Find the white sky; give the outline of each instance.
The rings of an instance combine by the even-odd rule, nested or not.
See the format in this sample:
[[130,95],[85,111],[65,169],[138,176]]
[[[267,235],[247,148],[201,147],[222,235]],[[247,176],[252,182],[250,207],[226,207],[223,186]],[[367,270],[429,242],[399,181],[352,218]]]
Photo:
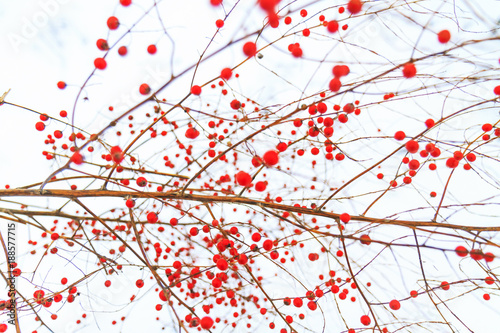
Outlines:
[[[414,14],[415,21],[428,27],[425,31],[398,15],[380,14],[346,20],[350,27],[343,43],[329,41],[324,30],[308,39],[296,35],[281,39],[262,51],[264,59],[248,61],[237,70],[242,79],[228,82],[234,98],[251,97],[270,109],[318,92],[327,87],[333,65],[346,62],[351,68],[351,74],[342,83],[355,85],[362,80],[408,60],[418,38],[416,58],[468,40],[498,36],[498,32],[486,30],[498,27],[499,1],[463,1],[454,9],[449,1],[416,1],[410,4],[415,11],[431,8],[437,11],[434,16]],[[283,168],[290,167],[291,177],[269,169],[269,188],[293,203],[318,193],[327,198],[330,187],[337,187],[398,146],[400,141],[377,139],[403,129],[409,137],[424,130],[423,120],[448,115],[475,102],[491,98],[493,87],[500,84],[498,73],[499,40],[458,50],[453,54],[457,59],[438,57],[416,64],[422,78],[402,81],[398,70],[388,76],[388,80],[338,97],[330,102],[342,105],[359,98],[365,106],[360,117],[353,116],[346,125],[335,127],[335,139],[347,141],[363,136],[374,139],[344,146],[361,163],[319,164],[316,170],[320,179],[316,185],[321,192],[310,192],[310,161],[283,159]],[[112,45],[154,2],[137,0],[129,9],[117,5],[118,1],[27,0],[0,4],[0,94],[11,88],[6,100],[57,117],[61,109],[71,113],[78,89],[93,71],[93,59],[104,54],[94,46],[97,38],[107,38]],[[169,35],[164,34],[155,10],[117,44],[129,46],[129,54],[122,59],[113,48],[107,56],[108,68],[92,77],[77,106],[75,124],[93,134],[103,128],[116,116],[142,100],[137,89],[144,81],[157,90],[172,74],[177,74],[196,61],[215,32],[215,20],[224,16],[223,10],[211,8],[206,1],[159,1],[158,9]],[[100,275],[93,279],[76,307],[62,307],[59,320],[50,323],[55,332],[111,332],[110,322],[127,313],[128,318],[120,332],[132,332],[143,329],[151,319],[150,332],[160,331],[161,325],[169,325],[168,315],[159,323],[153,323],[158,293],[141,291],[145,302],[125,307],[131,294],[130,285],[143,273],[125,269],[109,289],[101,287],[106,277]],[[44,133],[35,131],[38,114],[4,105],[0,109],[0,133],[3,143],[0,147],[0,186],[18,187],[44,180],[61,162],[48,163],[40,152],[49,148],[42,141],[57,128],[68,135],[71,129],[50,120]],[[491,204],[481,207],[443,209],[440,218],[451,223],[498,226],[498,141],[477,150],[496,159],[479,158],[475,173],[457,169],[444,204],[486,201]],[[403,219],[430,220],[449,173],[441,159],[439,173],[431,173],[425,165],[415,179],[415,184],[386,195],[369,211],[368,216],[385,217],[394,214]],[[408,296],[408,290],[416,289],[420,273],[414,249],[398,248],[397,254],[386,250],[365,280],[379,283],[372,297],[387,301]],[[489,332],[500,319],[498,290],[490,290],[492,300],[485,302],[480,291],[469,293],[472,286],[453,288],[446,295],[455,312],[475,332]],[[445,279],[456,281],[468,276],[479,280],[485,276],[483,268],[498,272],[497,262],[481,268],[468,258],[461,261],[451,252],[423,250],[427,272],[437,282]],[[490,104],[483,108],[449,121],[440,130],[429,132],[428,139],[450,140],[452,144],[462,144],[481,133],[480,124],[498,122],[498,104]],[[332,200],[327,208],[336,212],[348,211],[360,215],[378,195],[357,196],[361,193],[384,189],[374,174],[384,172],[386,182],[396,174],[400,159],[405,155],[402,151],[382,169],[343,191],[342,197],[356,196],[356,200]],[[257,30],[265,16],[251,1],[243,0],[209,48],[209,54],[234,40]],[[35,283],[49,289],[57,289],[61,273],[79,277],[77,268],[94,269],[93,256],[81,253],[70,266],[62,259],[54,265],[46,262],[35,275]],[[240,43],[226,48],[199,68],[193,83],[200,84],[218,76],[221,68],[235,66],[244,60]],[[320,1],[309,5],[310,19],[293,28],[301,19],[297,12],[292,13],[294,24],[264,33],[257,43],[262,47],[282,34],[318,25],[317,12],[328,6],[338,6],[340,1]],[[207,86],[203,88],[202,99],[191,97],[185,104],[208,113],[217,108],[220,115],[230,117],[225,100]],[[402,320],[439,319],[425,295],[420,295],[421,303],[403,302]],[[173,104],[180,100],[190,88],[193,70],[158,95]],[[388,241],[401,237],[403,242],[412,243],[408,230],[379,227],[370,231],[371,238]],[[331,299],[323,303],[328,323],[326,332],[339,332],[345,328]],[[139,151],[155,169],[162,167],[164,147],[145,144]],[[280,298],[301,289],[292,281],[270,278],[273,295]],[[369,248],[351,246],[350,257],[360,264],[375,256],[382,246],[373,245]],[[342,311],[352,327],[359,327],[359,313],[367,308],[345,300]],[[39,231],[19,229],[18,250],[21,255],[31,250],[26,244],[28,239],[36,239]],[[259,136],[253,146],[260,155],[278,142],[273,131],[270,136]],[[293,60],[286,50],[289,43],[300,42],[304,50],[304,60]],[[319,272],[306,269],[293,273],[314,288]],[[451,89],[447,81],[471,73],[480,78],[473,86],[466,80],[459,82],[460,89]],[[446,28],[452,32],[451,44],[444,46],[435,41],[435,32]],[[129,142],[130,136],[117,137],[111,129],[105,137],[107,144],[123,146]],[[298,262],[308,269],[307,252],[319,250],[316,243],[309,244],[303,254],[294,249]],[[402,92],[400,102],[379,104],[383,92]],[[452,249],[459,245],[456,240],[435,238],[427,244]],[[123,23],[118,31],[108,32],[106,19],[115,14]],[[312,315],[303,324],[315,332],[321,330],[322,322]],[[290,192],[271,180],[282,179],[291,186],[305,186],[299,193]],[[123,206],[122,200],[110,201],[104,206],[94,202],[96,210],[104,212],[112,206]],[[371,1],[363,7],[374,11],[388,5],[390,1]],[[23,255],[23,267],[32,272],[38,263]],[[446,309],[440,307],[460,332],[467,332]],[[221,209],[219,213],[238,222],[246,218]],[[210,170],[214,180],[235,168]],[[29,331],[36,328],[31,318],[23,317],[22,325]],[[151,57],[144,52],[149,44],[158,45],[158,53]],[[443,156],[451,156],[456,147],[442,145]],[[395,11],[408,14],[409,9],[395,0]],[[166,136],[165,147],[175,150],[173,136]],[[84,311],[89,317],[82,326],[74,324]],[[140,111],[136,130],[148,123]],[[341,17],[334,8],[324,13],[327,18]],[[288,7],[293,11],[309,3],[300,1]],[[69,84],[65,90],[57,90],[56,83],[61,80]],[[86,155],[88,161],[101,162],[100,155]],[[335,263],[322,257],[317,268]],[[434,85],[426,91],[411,92],[423,85]],[[39,206],[46,206],[47,199],[29,201]],[[438,191],[438,198],[429,199],[429,191]],[[31,291],[28,281],[19,281],[26,290]],[[286,142],[289,137],[290,125],[282,135]],[[274,267],[262,261],[263,272]],[[215,332],[231,332],[219,325]],[[235,332],[247,332],[241,323]],[[106,110],[110,104],[116,108],[113,114]],[[205,125],[208,117],[196,116]],[[268,328],[266,323],[257,330],[263,332]],[[225,1],[227,10],[235,2]],[[295,103],[285,109],[290,111],[297,107]],[[207,146],[203,141],[194,150]],[[182,112],[171,117],[182,119]],[[495,247],[487,249],[500,255]],[[182,174],[194,175],[194,169]],[[261,316],[252,308],[254,317]],[[309,98],[304,103],[319,99]]]

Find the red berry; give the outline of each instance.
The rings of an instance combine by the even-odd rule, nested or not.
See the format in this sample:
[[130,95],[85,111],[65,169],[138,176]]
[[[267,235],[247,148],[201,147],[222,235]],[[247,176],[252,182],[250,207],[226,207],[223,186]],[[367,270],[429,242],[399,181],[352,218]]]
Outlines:
[[229,80],[232,76],[232,69],[230,68],[226,68],[222,69],[220,77],[225,80]]
[[256,44],[253,42],[248,42],[243,45],[243,53],[248,57],[252,57],[256,54],[257,50]]
[[492,130],[492,128],[493,128],[491,124],[487,123],[482,125],[482,129],[484,132],[488,132]]
[[303,54],[303,52],[300,46],[294,46],[291,51],[293,56],[297,58],[301,57]]
[[262,192],[266,190],[267,184],[265,182],[261,181],[260,181],[255,184],[255,190],[261,192]]
[[394,136],[395,139],[399,141],[404,140],[406,136],[404,132],[402,131],[397,131]]
[[57,87],[62,90],[63,89],[66,87],[66,83],[62,81],[60,81],[57,83]]
[[71,162],[77,164],[77,165],[81,165],[83,162],[83,157],[79,152],[75,152],[70,159]]
[[459,165],[459,161],[456,159],[452,157],[453,158],[448,158],[446,162],[446,166],[450,168],[455,168]]
[[97,58],[94,60],[94,64],[97,69],[104,70],[106,68],[107,64],[104,58]]
[[115,146],[110,149],[110,154],[112,158],[113,161],[118,164],[122,162],[124,158],[123,152],[119,146]]
[[403,66],[403,71],[402,69],[403,76],[407,78],[411,78],[415,76],[417,72],[416,69],[415,65],[412,63],[408,63]]
[[408,165],[410,170],[417,170],[420,166],[420,162],[418,160],[414,159],[410,161]]
[[418,152],[419,148],[419,143],[414,140],[409,140],[405,145],[406,148],[409,153],[413,154],[417,152]]
[[194,128],[191,127],[187,129],[185,134],[186,138],[193,139],[194,139],[199,136],[199,131],[198,131]]
[[237,110],[241,107],[241,102],[239,102],[239,101],[235,99],[231,101],[230,105],[232,109]]
[[148,95],[150,93],[151,89],[148,84],[144,84],[146,83],[142,84],[141,85],[139,88],[139,92],[143,95]]
[[256,156],[255,155],[252,159],[252,165],[255,167],[260,167],[258,166],[262,165],[262,159],[260,157]]
[[243,171],[239,171],[235,176],[235,178],[237,182],[240,186],[248,187],[251,183],[252,181],[252,177],[247,173]]
[[149,212],[147,215],[147,219],[149,223],[155,223],[158,221],[158,217],[157,214],[153,212]]
[[136,181],[136,184],[140,187],[145,187],[147,185],[147,181],[145,177],[138,177]]
[[200,320],[200,324],[201,328],[208,330],[209,329],[213,326],[214,322],[212,318],[207,316],[205,317],[204,317]]
[[35,128],[39,131],[43,131],[45,128],[45,124],[42,122],[38,122],[35,124]]
[[359,0],[350,0],[348,4],[347,5],[347,10],[353,15],[358,13],[361,11],[363,3]]
[[350,68],[346,65],[335,65],[332,70],[333,75],[337,78],[348,75],[350,72]]
[[118,48],[118,53],[120,56],[124,56],[126,55],[128,51],[126,46],[122,46]]
[[116,30],[119,26],[119,21],[116,17],[112,16],[110,17],[109,17],[107,21],[107,25],[110,30]]
[[484,252],[484,258],[486,262],[491,262],[495,259],[495,255],[494,254],[490,252],[486,252],[485,254]]
[[397,300],[391,300],[389,304],[389,305],[392,310],[396,310],[400,309],[400,302]]
[[498,86],[496,86],[493,91],[494,91],[494,94],[499,95],[500,95],[500,85]]
[[448,43],[451,37],[451,36],[450,32],[447,30],[442,30],[437,34],[439,42],[443,44]]
[[125,7],[130,5],[132,1],[133,0],[120,0],[120,4],[123,6],[125,6]]
[[370,325],[371,321],[370,317],[366,315],[362,315],[364,316],[361,316],[360,320],[363,325],[366,326]]
[[133,208],[135,205],[135,201],[131,199],[127,199],[125,205],[126,203],[126,207],[131,208]]
[[104,39],[98,39],[96,43],[98,49],[104,51],[109,50],[109,46],[106,40]]
[[211,5],[216,6],[220,5],[221,3],[222,5],[223,0],[210,0]]
[[342,213],[339,217],[342,222],[347,223],[350,221],[351,217],[348,213]]
[[334,92],[335,92],[339,91],[342,85],[340,80],[338,78],[334,78],[330,81],[329,85],[329,89]]
[[224,25],[224,21],[220,19],[219,19],[217,20],[216,21],[216,25],[218,29],[219,27],[219,29],[223,27]]
[[150,54],[155,54],[157,52],[157,48],[156,45],[152,44],[153,45],[149,45],[147,48],[147,52]]
[[279,157],[278,152],[277,152],[274,150],[269,150],[271,151],[267,151],[263,156],[264,163],[268,166],[273,166],[279,163]]
[[328,32],[333,33],[337,32],[339,27],[339,25],[337,21],[336,20],[332,20],[328,22],[327,27]]
[[219,270],[223,271],[227,270],[228,266],[228,264],[226,260],[221,258],[217,261],[216,265]]
[[272,241],[268,239],[269,240],[265,240],[262,245],[263,247],[266,251],[270,251],[273,247],[273,243]]
[[202,90],[200,86],[196,85],[195,85],[191,87],[191,93],[194,95],[200,95]]
[[485,283],[489,285],[491,285],[496,281],[491,277],[489,276],[485,278]]
[[360,242],[365,245],[370,245],[371,243],[371,239],[369,235],[364,234],[360,236]]

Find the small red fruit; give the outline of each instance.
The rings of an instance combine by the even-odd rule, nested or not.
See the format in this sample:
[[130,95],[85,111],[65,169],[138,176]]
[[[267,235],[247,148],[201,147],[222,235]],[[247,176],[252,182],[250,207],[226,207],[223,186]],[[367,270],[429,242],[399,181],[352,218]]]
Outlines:
[[229,80],[232,76],[232,72],[231,68],[226,68],[222,69],[220,77],[225,80]]
[[201,328],[208,330],[209,329],[213,326],[214,322],[212,318],[207,316],[205,317],[204,317],[200,320],[200,324]]
[[139,88],[139,92],[143,95],[148,95],[150,93],[151,89],[148,84],[144,84],[146,83],[142,84],[141,85]]
[[403,76],[407,78],[411,78],[415,76],[417,72],[416,69],[415,65],[412,63],[408,63],[403,66],[403,71],[402,69]]
[[122,46],[118,48],[118,53],[120,56],[124,56],[126,55],[128,51],[126,46]]
[[399,141],[404,140],[406,136],[406,134],[402,131],[397,131],[394,136],[395,139]]
[[339,217],[342,222],[347,223],[350,221],[351,217],[348,213],[342,213]]
[[438,38],[438,41],[443,44],[447,43],[451,39],[451,35],[449,31],[447,30],[442,30],[437,34]]
[[185,134],[186,138],[193,139],[197,138],[198,137],[200,133],[194,128],[191,127],[187,129]]
[[264,163],[268,166],[273,166],[279,163],[279,156],[277,151],[273,150],[269,150],[271,151],[267,151],[263,156]]
[[114,16],[110,16],[107,21],[107,25],[110,30],[116,30],[119,26],[119,19]]
[[243,53],[249,58],[254,56],[257,52],[257,48],[255,43],[253,42],[248,42],[243,45]]
[[337,21],[336,20],[332,20],[328,22],[327,27],[328,32],[333,33],[337,32],[339,27],[339,25]]
[[342,85],[340,80],[336,77],[332,79],[329,84],[329,89],[334,92],[335,92],[339,91]]
[[140,187],[145,187],[147,185],[147,181],[145,177],[139,177],[138,179],[137,177],[136,184]]
[[104,58],[96,58],[94,61],[94,65],[97,69],[104,70],[107,66],[107,64]]
[[362,315],[364,316],[361,316],[360,320],[363,325],[366,326],[370,325],[371,321],[370,317],[366,315]]
[[261,181],[260,181],[255,184],[255,190],[261,192],[262,192],[266,190],[267,184],[265,182]]
[[363,3],[359,0],[350,0],[348,4],[347,5],[347,9],[350,13],[354,15],[360,12],[361,12],[362,7]]
[[400,302],[397,300],[391,300],[389,304],[389,305],[392,310],[396,310],[400,309]]
[[408,152],[413,154],[418,152],[419,148],[419,143],[414,140],[409,140],[405,145],[406,148]]
[[119,146],[115,146],[110,149],[110,154],[112,158],[113,161],[118,164],[122,162],[124,158],[123,152]]
[[191,87],[191,93],[194,95],[200,95],[202,90],[200,86],[196,85],[195,85]]
[[70,159],[71,162],[77,164],[77,165],[81,165],[83,162],[83,157],[79,152],[75,152]]
[[133,208],[135,205],[135,201],[132,199],[127,199],[125,205],[126,203],[126,207],[131,208]]
[[252,177],[247,173],[243,171],[239,171],[235,176],[235,178],[237,182],[240,186],[248,187],[251,183],[252,181]]
[[152,44],[153,45],[149,45],[147,48],[147,52],[152,55],[153,53],[154,55],[157,51],[157,49],[156,45]]
[[230,105],[233,110],[238,110],[241,106],[241,102],[239,102],[239,101],[235,99],[231,101]]
[[97,46],[99,50],[105,51],[109,50],[109,46],[106,40],[104,39],[98,39],[96,43]]
[[158,221],[158,217],[157,214],[153,212],[149,212],[147,215],[147,219],[149,223],[155,223]]

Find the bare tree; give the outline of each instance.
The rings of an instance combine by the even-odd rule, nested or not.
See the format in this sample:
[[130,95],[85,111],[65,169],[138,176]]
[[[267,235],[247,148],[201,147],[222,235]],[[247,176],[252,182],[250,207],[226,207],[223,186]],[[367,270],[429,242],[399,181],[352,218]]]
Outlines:
[[[31,156],[30,175],[38,177],[37,183],[27,184],[20,174],[3,173],[5,188],[0,190],[1,241],[6,256],[0,270],[7,292],[0,306],[3,323],[0,330],[50,332],[166,330],[170,332],[262,332],[274,329],[283,332],[477,332],[495,328],[500,319],[498,311],[499,271],[494,258],[499,246],[499,46],[497,1],[406,1],[245,1],[217,0],[190,2],[120,0],[99,26],[100,36],[86,35],[84,63],[65,77],[37,77],[51,87],[51,93],[68,102],[62,112],[52,98],[32,106],[14,100],[15,88],[1,97],[2,123],[46,145],[43,155]],[[74,4],[55,0],[43,6],[26,24],[40,25],[43,12],[51,21],[73,24],[72,7],[89,14],[96,4]],[[8,35],[13,49],[30,40],[22,32]],[[4,145],[15,146],[20,155],[31,142],[3,139]],[[22,124],[11,123],[9,116],[22,113],[28,120]],[[89,30],[96,22],[89,16]],[[17,156],[2,156],[16,162]]]

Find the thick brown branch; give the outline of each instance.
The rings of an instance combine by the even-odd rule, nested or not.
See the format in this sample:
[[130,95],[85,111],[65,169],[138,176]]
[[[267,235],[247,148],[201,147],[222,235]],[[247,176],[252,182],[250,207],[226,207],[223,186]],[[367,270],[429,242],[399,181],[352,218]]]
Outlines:
[[[42,190],[20,189],[4,189],[0,191],[0,197],[12,197],[16,196],[35,197],[58,197],[74,199],[78,198],[95,197],[119,197],[152,198],[166,200],[183,200],[203,202],[240,204],[256,206],[285,211],[299,213],[306,215],[320,216],[333,219],[338,219],[340,214],[336,213],[320,211],[313,209],[257,200],[249,198],[229,196],[216,196],[189,194],[177,192],[146,192],[124,191],[98,190]],[[500,226],[478,226],[451,224],[443,222],[400,220],[361,216],[351,216],[352,220],[362,222],[393,225],[415,228],[429,227],[436,228],[445,228],[468,231],[500,231]]]

